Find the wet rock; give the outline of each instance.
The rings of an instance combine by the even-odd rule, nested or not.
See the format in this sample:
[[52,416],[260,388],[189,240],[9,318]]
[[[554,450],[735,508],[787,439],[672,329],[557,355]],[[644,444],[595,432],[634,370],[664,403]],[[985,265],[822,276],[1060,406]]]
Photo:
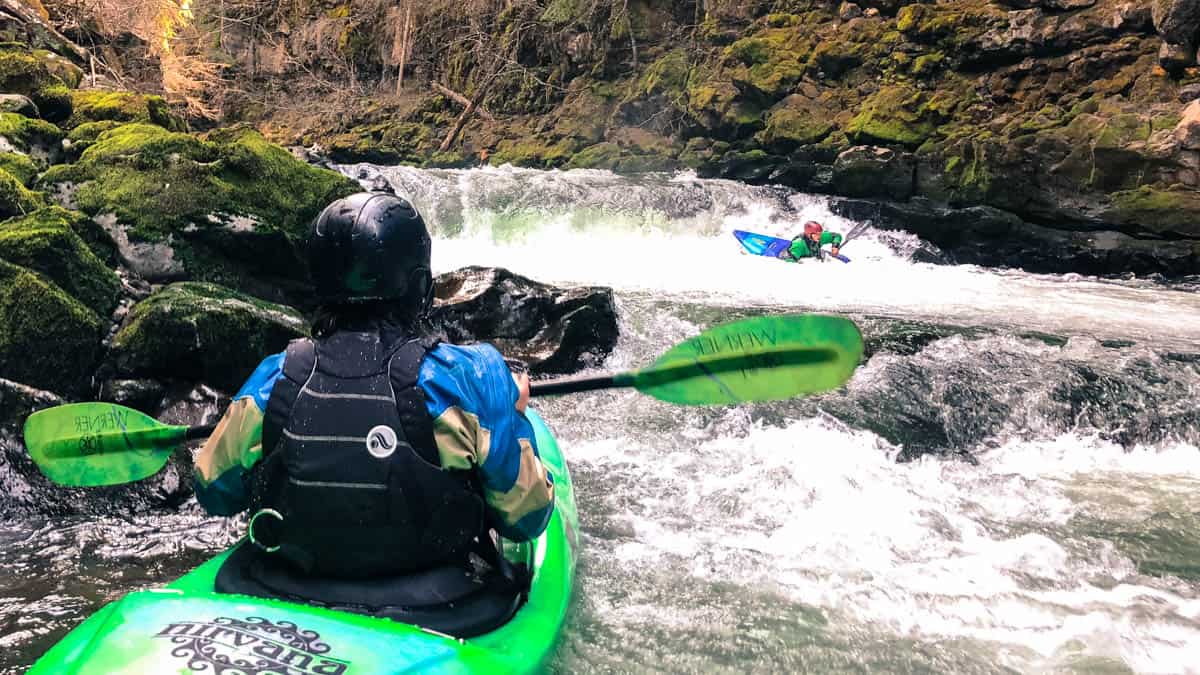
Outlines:
[[290,340],[305,335],[307,326],[304,317],[289,307],[268,303],[215,284],[185,282],[169,285],[135,306],[124,325],[113,340],[111,358],[117,373],[123,378],[162,378],[204,382],[224,391],[235,391],[264,356],[282,351]]
[[430,319],[453,342],[487,341],[494,343],[506,357],[526,363],[531,373],[566,373],[599,365],[615,346],[618,334],[616,314],[611,289],[597,287],[559,288],[540,283],[499,268],[470,267],[439,275],[436,281],[436,303]]
[[1185,85],[1179,88],[1178,97],[1179,101],[1183,103],[1188,103],[1195,100],[1200,99],[1200,83]]
[[1024,221],[1012,213],[989,207],[972,207],[961,209],[938,207],[923,198],[915,198],[906,203],[887,202],[879,203],[862,200],[837,200],[831,206],[835,213],[858,220],[872,219],[877,227],[910,231],[938,247],[956,263],[1013,267],[1041,273],[1077,273],[1098,275],[1135,274],[1160,274],[1171,277],[1186,276],[1200,270],[1200,239],[1169,240],[1137,238],[1104,227],[1101,223],[1076,223],[1077,231],[1045,227]]
[[105,381],[101,387],[99,400],[108,402],[112,402],[139,410],[152,415],[157,412],[167,389],[162,382],[151,379],[114,379]]
[[843,2],[838,9],[838,18],[843,21],[849,21],[849,20],[863,15],[863,10],[859,5],[848,2]]
[[903,201],[913,194],[915,164],[911,154],[874,146],[855,146],[839,154],[834,162],[833,173],[833,190],[838,194],[855,197],[878,197]]

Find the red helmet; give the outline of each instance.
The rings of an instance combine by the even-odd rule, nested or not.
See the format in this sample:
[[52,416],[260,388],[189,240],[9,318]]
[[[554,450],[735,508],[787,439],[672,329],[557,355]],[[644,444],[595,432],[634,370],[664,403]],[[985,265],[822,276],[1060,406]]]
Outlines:
[[819,235],[823,232],[823,228],[820,223],[813,221],[807,221],[804,226],[804,235],[807,236]]

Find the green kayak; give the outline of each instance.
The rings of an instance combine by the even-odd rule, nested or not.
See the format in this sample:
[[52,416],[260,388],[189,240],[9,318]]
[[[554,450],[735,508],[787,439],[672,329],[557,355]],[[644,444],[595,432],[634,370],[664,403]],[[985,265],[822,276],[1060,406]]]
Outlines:
[[555,479],[556,508],[546,532],[534,541],[521,544],[505,543],[505,555],[512,561],[526,563],[533,576],[527,601],[504,626],[478,637],[460,640],[400,622],[289,602],[215,593],[214,584],[218,569],[230,553],[220,554],[166,587],[134,592],[104,607],[48,651],[28,672],[35,674],[196,673],[223,675],[259,673],[340,675],[344,673],[469,672],[523,673],[539,670],[551,654],[561,633],[572,590],[577,552],[577,516],[570,474],[557,444],[541,417],[531,410],[527,414],[534,426],[541,458]]

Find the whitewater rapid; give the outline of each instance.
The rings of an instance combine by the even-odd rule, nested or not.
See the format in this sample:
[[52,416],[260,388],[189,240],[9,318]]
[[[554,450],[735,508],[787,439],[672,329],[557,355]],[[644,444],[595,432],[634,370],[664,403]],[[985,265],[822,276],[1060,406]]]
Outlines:
[[434,170],[358,165],[341,167],[350,176],[362,176],[365,185],[380,174],[425,215],[436,237],[432,255],[436,272],[474,264],[501,266],[546,282],[607,285],[618,289],[689,297],[724,306],[799,307],[819,311],[846,311],[1122,339],[1148,339],[1184,347],[1200,343],[1200,295],[1141,280],[1105,280],[1077,275],[1037,275],[1011,270],[914,262],[914,252],[937,250],[910,234],[871,228],[843,251],[853,262],[808,262],[798,265],[766,260],[741,252],[731,232],[738,229],[785,237],[796,236],[806,220],[817,220],[833,231],[845,233],[858,223],[830,213],[829,198],[721,180],[701,180],[690,174],[624,178],[602,170],[540,171],[504,166],[473,170]]

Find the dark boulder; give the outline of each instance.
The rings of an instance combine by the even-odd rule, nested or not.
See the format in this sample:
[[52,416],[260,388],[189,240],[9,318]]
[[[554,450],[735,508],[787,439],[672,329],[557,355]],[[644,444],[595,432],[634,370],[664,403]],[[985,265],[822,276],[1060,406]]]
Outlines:
[[875,146],[854,146],[838,154],[833,166],[833,191],[842,195],[854,197],[879,197],[896,200],[905,200],[913,194],[915,179],[915,163],[912,154]]
[[555,288],[499,268],[470,267],[439,275],[436,281],[436,304],[431,316],[433,323],[453,342],[489,341],[507,357],[525,363],[532,373],[567,373],[599,365],[615,346],[618,334],[616,313],[611,289],[597,287]]
[[924,199],[916,198],[906,203],[846,199],[833,201],[832,209],[837,215],[860,220],[872,219],[877,228],[906,230],[937,246],[955,263],[1013,267],[1039,273],[1076,273],[1097,275],[1138,274],[1159,274],[1176,277],[1197,273],[1200,268],[1200,240],[1180,239],[1140,238],[1108,229],[1099,223],[1074,222],[1075,230],[1066,229],[1071,223],[1057,223],[1055,229],[1024,221],[1012,213],[986,206],[959,209],[939,207]]

